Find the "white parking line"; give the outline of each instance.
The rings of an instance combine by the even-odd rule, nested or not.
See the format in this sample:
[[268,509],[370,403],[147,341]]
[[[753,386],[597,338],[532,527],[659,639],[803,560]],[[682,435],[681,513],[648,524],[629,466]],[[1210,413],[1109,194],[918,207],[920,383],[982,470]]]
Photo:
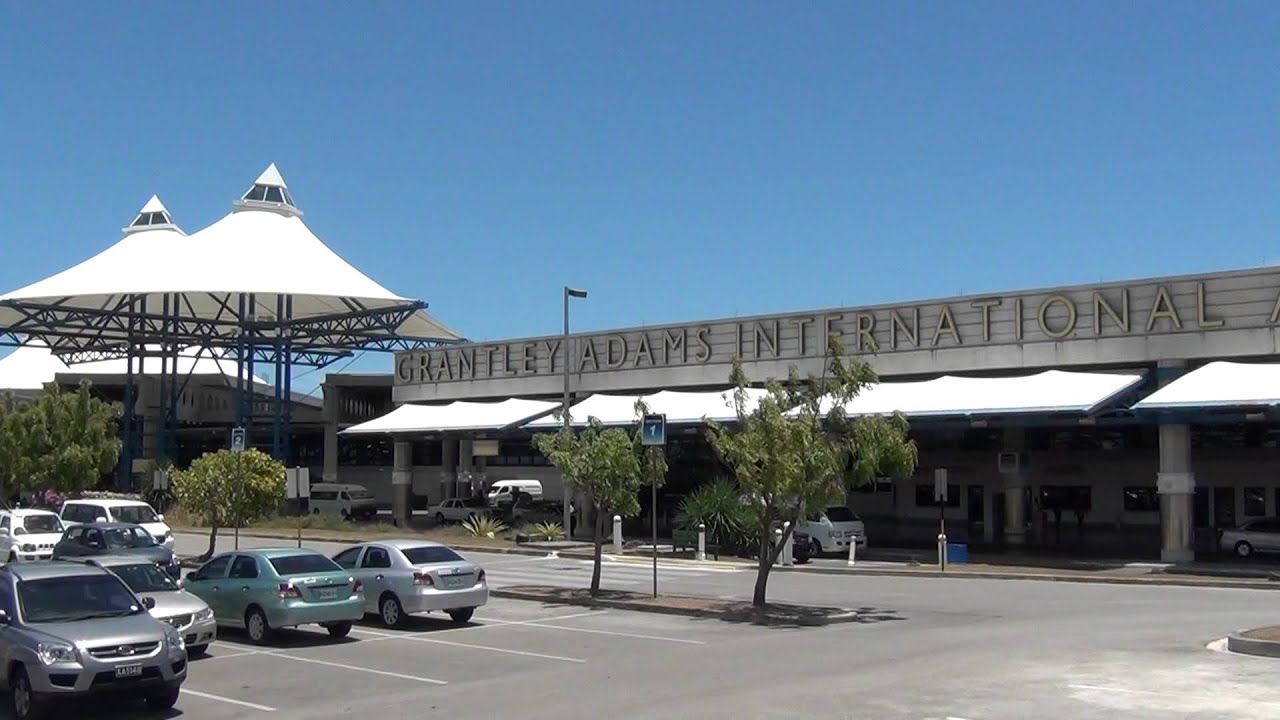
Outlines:
[[517,559],[510,559],[483,563],[482,567],[487,568],[506,565],[519,564],[524,564],[534,562],[545,562],[548,558],[545,556],[540,556],[536,557],[524,557]]
[[418,634],[394,634],[360,629],[356,629],[351,632],[362,634],[372,635],[381,640],[404,640],[445,645],[500,653],[575,663],[586,663],[584,659],[567,657],[481,645],[440,640]]
[[283,652],[264,652],[263,655],[342,669],[384,676],[437,685],[448,685],[447,681],[418,676],[403,674],[334,662],[283,654]]
[[246,651],[215,655],[207,655],[196,662],[204,662],[208,661],[265,654],[271,651],[257,650]]
[[489,621],[507,625],[517,625],[583,633],[607,635],[668,642],[697,645],[706,645],[704,641],[631,633],[581,628],[555,626],[540,622],[527,622],[494,620]]
[[180,690],[182,694],[235,705],[266,712],[276,712],[276,708],[234,699],[226,697],[192,690],[184,687]]

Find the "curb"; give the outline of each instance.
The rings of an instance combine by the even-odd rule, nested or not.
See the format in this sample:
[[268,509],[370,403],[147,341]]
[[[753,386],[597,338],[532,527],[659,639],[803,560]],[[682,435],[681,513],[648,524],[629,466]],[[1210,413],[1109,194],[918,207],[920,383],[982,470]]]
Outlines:
[[1270,658],[1280,658],[1280,642],[1250,638],[1246,637],[1242,634],[1232,634],[1227,637],[1227,649],[1232,652]]
[[[676,616],[731,620],[739,613],[729,611],[654,605],[646,603],[604,598],[562,598],[550,597],[542,593],[515,589],[490,589],[491,597],[565,605],[614,609]],[[858,616],[857,611],[848,610],[819,618],[800,618],[792,623],[805,626],[824,626],[829,624],[854,621]],[[694,599],[710,600],[710,598],[688,596]],[[770,624],[770,618],[766,617],[763,624]],[[774,624],[783,624],[783,620],[777,619]],[[744,613],[742,617],[749,620],[748,615]]]
[[[549,554],[548,550],[520,547],[492,547],[480,545],[458,544],[448,543],[449,547],[458,551],[497,554],[509,554],[541,557]],[[305,547],[307,542],[317,542],[336,543],[352,545],[378,541],[377,537],[366,537],[354,538],[329,535],[304,535],[302,539]],[[239,536],[260,539],[296,542],[296,536],[290,536],[260,532],[247,532],[242,530]],[[173,533],[191,535],[208,535],[208,529],[203,531],[184,528],[173,530]],[[588,559],[592,557],[590,553],[584,555],[575,550],[559,551],[561,557],[584,557]],[[220,530],[219,542],[225,538]]]
[[855,569],[816,567],[792,567],[774,566],[775,571],[854,576],[871,576],[943,578],[954,579],[987,579],[1085,583],[1119,585],[1144,585],[1280,590],[1280,582],[1268,580],[1252,580],[1222,579],[1209,576],[1191,576],[1181,577],[1165,575],[1095,577],[1046,573],[1015,573],[980,571],[901,570],[889,568]]

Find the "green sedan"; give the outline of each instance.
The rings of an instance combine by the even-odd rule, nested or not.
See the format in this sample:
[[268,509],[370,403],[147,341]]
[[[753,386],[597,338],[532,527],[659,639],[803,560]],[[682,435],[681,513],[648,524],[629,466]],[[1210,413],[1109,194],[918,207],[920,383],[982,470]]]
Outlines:
[[245,550],[216,556],[186,577],[183,589],[205,601],[212,610],[218,625],[245,629],[251,641],[258,645],[268,642],[274,630],[308,624],[318,624],[326,628],[333,638],[345,637],[351,630],[353,621],[361,619],[364,613],[363,585],[325,555],[303,549]]

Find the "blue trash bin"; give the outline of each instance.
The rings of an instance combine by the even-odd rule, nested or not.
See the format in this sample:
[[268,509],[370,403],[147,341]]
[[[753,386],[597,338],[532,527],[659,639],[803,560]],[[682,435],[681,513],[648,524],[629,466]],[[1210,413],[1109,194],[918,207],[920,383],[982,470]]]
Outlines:
[[947,560],[949,564],[964,564],[968,562],[968,549],[967,544],[959,543],[947,543]]

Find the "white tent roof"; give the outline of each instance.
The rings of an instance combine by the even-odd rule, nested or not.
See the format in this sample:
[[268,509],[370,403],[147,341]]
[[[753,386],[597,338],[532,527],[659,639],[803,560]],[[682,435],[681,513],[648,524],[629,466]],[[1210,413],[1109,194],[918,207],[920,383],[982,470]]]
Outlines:
[[560,404],[555,402],[512,398],[498,402],[457,401],[446,405],[420,405],[406,404],[381,417],[354,426],[345,430],[343,434],[372,434],[417,433],[474,430],[493,430],[522,425],[527,421],[553,411]]
[[[240,201],[235,210],[216,223],[188,237],[174,230],[134,231],[114,245],[82,263],[29,286],[0,296],[0,300],[24,300],[48,304],[69,297],[66,307],[111,307],[123,294],[149,295],[148,307],[159,308],[164,293],[185,293],[192,307],[182,307],[183,314],[207,318],[218,317],[223,307],[206,293],[255,293],[260,320],[275,316],[277,295],[292,295],[294,319],[352,312],[346,300],[368,309],[399,308],[412,301],[391,292],[348,264],[311,232],[290,206]],[[397,329],[405,337],[449,340],[461,338],[424,311],[417,311]],[[0,328],[14,325],[21,317],[15,310],[0,307]],[[273,165],[259,178],[259,184],[285,185]]]
[[1255,364],[1220,361],[1210,363],[1183,375],[1134,405],[1135,410],[1231,407],[1258,407],[1280,405],[1280,364]]
[[[604,425],[630,425],[636,423],[635,404],[637,400],[643,398],[652,414],[665,414],[668,424],[702,423],[706,418],[723,422],[737,419],[733,405],[733,390],[704,392],[664,391],[647,395],[619,395],[595,394],[572,406],[570,413],[575,425],[586,425],[593,416]],[[748,411],[752,410],[762,397],[768,393],[765,389],[748,389]],[[530,429],[543,429],[555,427],[560,423],[554,418],[547,418],[527,424]]]
[[[46,346],[34,342],[18,348],[0,360],[0,390],[41,390],[45,384],[55,381],[57,374],[90,375],[127,375],[126,359],[121,358],[81,363],[69,366],[51,352]],[[189,348],[180,352],[175,373],[181,376],[224,376],[234,381],[236,374],[236,362],[217,358],[215,353]],[[160,358],[150,357],[143,360],[141,374],[160,375]],[[272,388],[265,380],[255,377],[253,382],[263,388]],[[139,367],[135,362],[135,375]]]
[[926,381],[880,383],[866,389],[844,406],[848,415],[885,415],[900,412],[909,417],[986,415],[1058,412],[1088,413],[1141,381],[1142,373],[1093,373],[1052,370],[1026,376],[983,378],[946,376]]

